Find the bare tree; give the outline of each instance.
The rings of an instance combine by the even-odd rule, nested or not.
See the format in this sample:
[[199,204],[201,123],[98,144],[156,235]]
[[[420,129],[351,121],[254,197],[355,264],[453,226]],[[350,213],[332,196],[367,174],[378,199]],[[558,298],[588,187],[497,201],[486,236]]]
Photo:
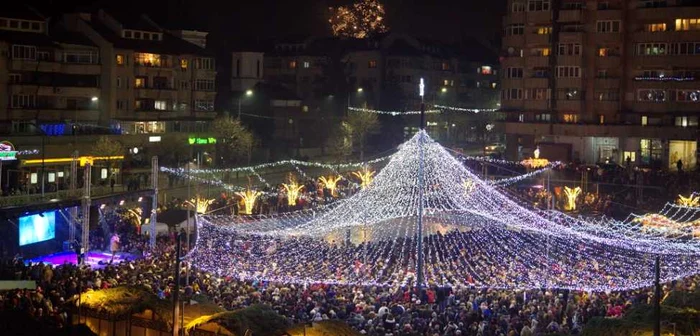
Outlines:
[[93,146],[91,150],[93,156],[100,157],[100,161],[104,161],[107,166],[109,174],[109,178],[111,179],[113,174],[116,163],[119,159],[117,157],[125,155],[125,148],[123,144],[118,141],[112,140],[107,136],[101,136],[98,140]]
[[339,161],[345,161],[352,154],[353,144],[353,133],[351,127],[347,122],[343,121],[336,127],[332,131],[326,143],[330,154],[339,158]]
[[364,160],[364,153],[367,137],[370,134],[379,130],[380,124],[376,113],[355,111],[351,111],[347,118],[346,122],[350,131],[351,131],[353,141],[355,141],[358,145],[360,153],[360,161]]
[[245,162],[249,164],[252,158],[252,151],[256,143],[256,139],[252,132],[242,125],[239,119],[233,119],[225,118],[219,118],[214,121],[213,130],[217,138],[217,154],[219,163],[223,165]]

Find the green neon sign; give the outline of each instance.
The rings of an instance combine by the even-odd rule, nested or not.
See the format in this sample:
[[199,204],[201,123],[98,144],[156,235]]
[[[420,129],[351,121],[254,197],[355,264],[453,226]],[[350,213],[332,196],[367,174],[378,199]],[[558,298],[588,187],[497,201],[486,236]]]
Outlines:
[[215,144],[217,143],[217,139],[212,137],[205,138],[191,137],[189,138],[188,139],[188,143],[191,145],[202,145]]

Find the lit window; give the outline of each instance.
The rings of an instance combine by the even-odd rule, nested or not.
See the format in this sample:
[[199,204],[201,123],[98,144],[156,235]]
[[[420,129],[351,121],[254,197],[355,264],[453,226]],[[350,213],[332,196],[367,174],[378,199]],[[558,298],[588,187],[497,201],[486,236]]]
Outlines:
[[662,89],[639,89],[638,92],[638,101],[656,102],[658,103],[667,101],[666,91]]
[[186,59],[181,59],[180,62],[180,66],[183,71],[186,70],[187,70],[188,66],[188,60]]
[[641,125],[643,126],[647,126],[648,124],[648,116],[642,116],[641,119]]
[[479,68],[477,72],[483,75],[491,75],[492,73],[492,68],[489,66],[483,66]]
[[135,53],[135,64],[144,66],[155,67],[161,67],[163,63],[163,56],[155,54],[147,53]]
[[125,58],[124,55],[120,54],[117,54],[116,57],[116,64],[119,65],[124,65]]
[[700,19],[676,19],[675,22],[675,31],[679,31],[700,30]]
[[167,110],[167,101],[163,100],[156,100],[154,104],[154,108],[157,110]]
[[450,70],[450,64],[447,62],[442,62],[441,67],[442,70],[445,71]]
[[303,67],[306,68],[310,68],[310,62],[306,61],[303,62]]
[[578,121],[578,114],[564,114],[563,117],[563,121],[566,123],[577,123]]
[[288,66],[289,69],[296,69],[297,67],[297,62],[295,61],[289,61]]
[[134,87],[137,88],[145,88],[147,85],[147,78],[145,77],[136,77],[135,80]]
[[600,113],[598,120],[599,118],[599,124],[605,124],[605,115],[601,114]]
[[541,35],[547,35],[552,34],[552,29],[554,29],[550,26],[541,26],[543,27],[538,27],[536,31],[536,34]]
[[650,24],[645,24],[644,26],[644,30],[647,32],[665,32],[667,28],[666,25],[666,23],[652,23]]
[[368,63],[368,68],[376,68],[377,66],[377,61],[375,60],[370,60]]

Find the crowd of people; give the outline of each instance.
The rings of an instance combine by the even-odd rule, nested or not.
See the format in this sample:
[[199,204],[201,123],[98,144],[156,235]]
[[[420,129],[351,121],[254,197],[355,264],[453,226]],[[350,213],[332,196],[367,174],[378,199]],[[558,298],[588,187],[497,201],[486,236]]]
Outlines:
[[[430,286],[423,292],[409,286],[383,286],[277,282],[261,280],[242,280],[236,277],[218,275],[184,263],[181,269],[182,298],[197,294],[206,295],[213,303],[230,310],[236,309],[259,303],[266,304],[288,318],[290,324],[314,322],[333,319],[345,321],[362,334],[382,336],[391,335],[532,335],[554,332],[577,334],[589,319],[597,316],[620,317],[631,305],[650,302],[652,291],[648,289],[619,292],[584,292],[564,290],[530,290],[478,288],[467,286]],[[174,247],[172,239],[161,237],[150,258],[139,259],[106,266],[98,270],[66,264],[53,267],[41,263],[28,265],[18,259],[3,261],[0,265],[0,279],[34,279],[38,286],[36,290],[13,290],[0,293],[0,313],[10,310],[25,312],[41,322],[58,326],[66,326],[75,307],[74,300],[79,291],[90,291],[125,285],[143,286],[164,299],[170,299],[174,289]],[[697,289],[698,277],[692,277],[684,280],[666,284],[665,289],[692,291]]]

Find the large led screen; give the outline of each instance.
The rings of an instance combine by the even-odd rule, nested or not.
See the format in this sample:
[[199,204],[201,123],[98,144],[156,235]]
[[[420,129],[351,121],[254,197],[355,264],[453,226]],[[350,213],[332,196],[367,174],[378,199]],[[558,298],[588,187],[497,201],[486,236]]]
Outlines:
[[47,212],[45,213],[19,217],[19,245],[22,246],[44,241],[55,238],[55,212]]

